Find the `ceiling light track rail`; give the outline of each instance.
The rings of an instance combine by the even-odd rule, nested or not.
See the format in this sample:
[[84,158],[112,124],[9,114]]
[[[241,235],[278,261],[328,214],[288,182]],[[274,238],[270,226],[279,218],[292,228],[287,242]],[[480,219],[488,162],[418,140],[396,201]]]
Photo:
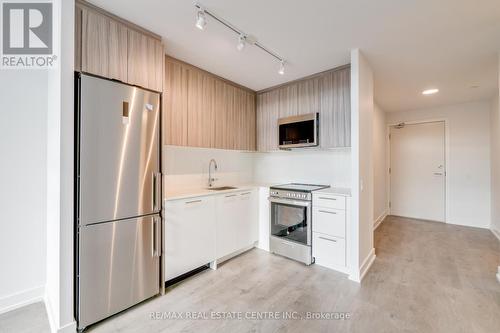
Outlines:
[[224,19],[218,16],[199,3],[195,3],[195,7],[197,8],[197,21],[196,25],[199,29],[203,30],[206,23],[204,15],[206,15],[210,17],[218,22],[238,35],[239,41],[237,47],[237,49],[241,51],[243,48],[245,43],[247,42],[257,47],[271,56],[280,62],[280,68],[278,73],[282,75],[284,74],[284,66],[285,62],[284,58],[279,55],[275,52],[271,50],[253,38],[248,38],[249,35],[244,32],[233,25]]

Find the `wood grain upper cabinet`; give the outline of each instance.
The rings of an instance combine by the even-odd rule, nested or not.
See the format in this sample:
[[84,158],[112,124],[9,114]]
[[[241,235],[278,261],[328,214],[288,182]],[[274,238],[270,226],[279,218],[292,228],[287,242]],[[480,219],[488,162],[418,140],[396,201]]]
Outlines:
[[257,151],[274,151],[278,150],[278,130],[277,123],[280,116],[280,91],[277,89],[266,92],[257,95]]
[[241,150],[256,150],[256,112],[255,93],[251,91],[184,62],[167,56],[165,60],[165,76],[164,97],[163,101],[165,113],[163,128],[165,139],[165,144],[186,146]]
[[171,145],[188,146],[188,72],[186,68],[179,63],[166,61],[165,64],[165,84],[163,96],[164,124],[164,128],[163,135],[165,140],[164,144]]
[[322,148],[347,147],[351,147],[351,117],[350,94],[350,66],[339,70],[328,72],[320,78],[321,92],[320,123],[320,144]]
[[187,120],[188,134],[187,145],[195,147],[215,147],[215,100],[214,96],[215,92],[215,80],[211,77],[199,71],[188,69],[187,101]]
[[287,84],[257,94],[257,150],[262,151],[273,151],[278,149],[278,132],[277,123],[279,118],[319,112],[319,140],[320,148],[350,147],[351,124],[350,117],[350,65]]
[[114,21],[110,20],[109,23],[109,68],[108,77],[114,79],[121,80],[119,81],[127,82],[128,75],[127,72],[127,56],[128,34],[128,29],[124,25]]
[[162,91],[162,73],[163,51],[161,41],[158,40],[128,28],[128,82],[137,85],[158,91]]
[[110,29],[110,20],[105,16],[86,9],[85,7],[81,12],[81,70],[89,73],[107,77],[109,76],[110,45],[109,41]]
[[161,92],[163,84],[163,63],[164,55],[162,43],[158,36],[147,32],[138,26],[134,25],[83,1],[77,1],[75,8],[75,70],[117,80]]

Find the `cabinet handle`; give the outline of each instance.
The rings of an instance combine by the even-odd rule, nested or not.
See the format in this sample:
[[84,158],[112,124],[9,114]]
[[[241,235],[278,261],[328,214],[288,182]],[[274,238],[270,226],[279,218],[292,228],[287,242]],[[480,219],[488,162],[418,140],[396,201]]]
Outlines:
[[319,199],[329,200],[336,201],[337,199],[336,198],[324,197],[319,197]]
[[243,196],[244,195],[248,195],[252,193],[250,192],[246,192],[239,194]]
[[336,212],[321,210],[318,211],[324,213],[332,214],[336,215],[337,213]]
[[185,204],[189,204],[202,202],[202,200],[192,200],[194,201],[189,201],[185,202]]
[[337,241],[336,240],[323,237],[319,236],[318,238],[320,238],[320,239],[336,243]]
[[227,195],[225,196],[226,198],[238,196],[235,194],[231,194],[233,195]]

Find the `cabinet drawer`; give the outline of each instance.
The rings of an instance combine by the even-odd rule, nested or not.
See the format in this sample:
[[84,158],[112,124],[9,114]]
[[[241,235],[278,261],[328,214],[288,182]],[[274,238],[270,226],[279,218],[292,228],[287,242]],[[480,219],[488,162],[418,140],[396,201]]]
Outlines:
[[345,210],[346,208],[345,203],[345,197],[341,196],[337,196],[328,194],[315,193],[314,195],[313,193],[313,206]]
[[313,207],[313,214],[312,227],[313,231],[325,234],[342,238],[345,238],[346,218],[345,214],[346,214],[345,210],[340,210],[328,208],[318,207]]
[[315,257],[316,263],[322,266],[335,269],[341,267],[345,267],[346,263],[346,257],[345,240],[343,239],[327,235],[315,232],[313,234],[312,251],[313,249],[313,257]]

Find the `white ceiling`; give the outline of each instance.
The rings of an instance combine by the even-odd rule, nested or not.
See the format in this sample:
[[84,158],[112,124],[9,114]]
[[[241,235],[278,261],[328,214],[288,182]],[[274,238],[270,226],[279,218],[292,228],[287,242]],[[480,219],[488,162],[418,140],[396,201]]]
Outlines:
[[[278,61],[254,47],[247,47],[240,53],[235,48],[237,36],[210,18],[204,32],[194,26],[196,13],[193,1],[184,0],[91,0],[92,3],[161,35],[164,39],[168,54],[255,90],[259,90],[348,63],[351,48],[360,48],[368,59],[375,73],[375,99],[385,111],[399,111],[490,98],[497,87],[497,53],[500,49],[500,0],[318,0],[312,1],[290,0],[286,1],[254,0],[200,0],[201,4],[249,34],[255,35],[259,41],[285,58],[288,64],[285,76],[278,75]],[[421,90],[437,86],[441,91],[436,95],[422,97]],[[469,88],[477,84],[479,88]]]

